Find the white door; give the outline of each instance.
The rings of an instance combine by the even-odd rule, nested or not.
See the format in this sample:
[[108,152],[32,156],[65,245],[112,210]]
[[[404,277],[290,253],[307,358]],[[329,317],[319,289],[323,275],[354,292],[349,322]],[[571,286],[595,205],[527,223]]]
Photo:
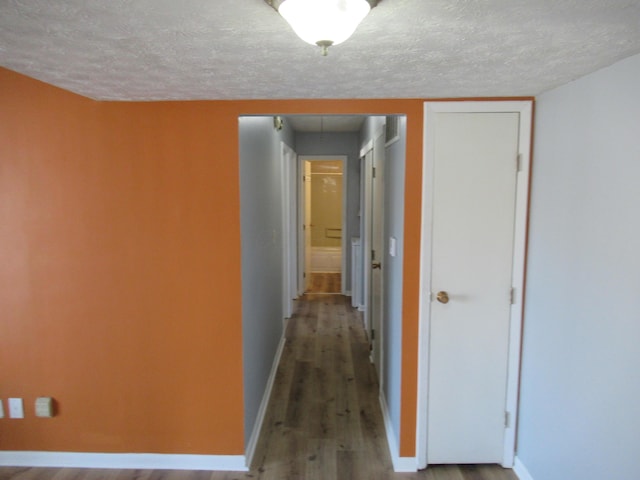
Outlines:
[[361,216],[360,231],[362,232],[361,241],[362,250],[361,261],[362,283],[362,305],[364,308],[364,318],[365,330],[370,334],[372,327],[370,316],[371,308],[371,259],[372,241],[371,237],[372,225],[372,181],[373,159],[373,143],[371,142],[365,154],[361,159]]
[[371,231],[370,236],[371,240],[370,271],[371,284],[370,293],[370,325],[371,357],[378,374],[380,382],[382,382],[381,367],[381,345],[383,306],[382,299],[383,277],[384,239],[383,232],[384,204],[383,199],[385,139],[384,135],[379,135],[374,141],[371,178]]
[[431,292],[428,372],[427,459],[428,464],[453,463],[502,463],[504,456],[505,441],[507,382],[509,352],[518,148],[519,138],[519,112],[473,113],[438,113],[436,121],[432,123],[434,143],[431,255]]

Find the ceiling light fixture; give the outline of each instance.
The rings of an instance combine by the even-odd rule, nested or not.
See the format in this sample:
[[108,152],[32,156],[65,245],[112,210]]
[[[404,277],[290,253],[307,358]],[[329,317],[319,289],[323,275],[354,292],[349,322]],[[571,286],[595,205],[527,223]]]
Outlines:
[[281,14],[300,38],[306,42],[321,47],[323,56],[327,55],[329,47],[343,42],[349,38],[369,12],[378,2],[378,0],[264,0]]

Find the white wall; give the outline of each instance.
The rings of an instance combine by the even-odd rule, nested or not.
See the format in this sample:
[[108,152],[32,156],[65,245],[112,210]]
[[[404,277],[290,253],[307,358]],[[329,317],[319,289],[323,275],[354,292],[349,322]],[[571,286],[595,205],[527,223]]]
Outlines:
[[[286,126],[280,133],[274,130],[272,117],[241,117],[239,121],[240,160],[242,287],[243,357],[244,378],[245,446],[251,435],[282,333],[283,321],[282,291],[283,287],[282,210],[281,196],[283,191],[282,181],[281,140],[291,146],[293,142],[293,134]],[[224,385],[219,393],[224,395]]]
[[534,480],[634,480],[639,478],[638,457],[640,446],[640,212],[640,56],[636,56],[542,95],[537,99],[537,111],[524,334],[520,417],[517,455]]

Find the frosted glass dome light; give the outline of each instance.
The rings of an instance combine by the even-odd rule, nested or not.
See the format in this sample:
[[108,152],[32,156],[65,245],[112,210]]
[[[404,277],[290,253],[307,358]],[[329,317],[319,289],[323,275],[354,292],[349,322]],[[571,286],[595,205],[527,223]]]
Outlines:
[[370,3],[366,0],[283,0],[276,9],[290,25],[294,31],[301,39],[310,44],[322,47],[325,56],[329,46],[340,44],[349,38],[369,12],[371,8]]

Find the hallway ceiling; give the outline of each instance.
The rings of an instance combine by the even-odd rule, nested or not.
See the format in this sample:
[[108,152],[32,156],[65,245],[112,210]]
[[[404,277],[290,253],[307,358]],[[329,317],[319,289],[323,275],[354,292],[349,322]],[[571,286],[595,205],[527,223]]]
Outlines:
[[337,133],[352,133],[360,131],[365,120],[366,116],[362,115],[353,116],[341,115],[325,115],[321,116],[307,115],[291,115],[286,117],[285,121],[289,122],[295,132],[314,133],[328,132]]
[[319,49],[301,41],[280,16],[262,0],[0,0],[0,65],[91,98],[106,100],[346,98],[416,98],[535,95],[640,52],[640,1],[618,0],[381,0],[349,41],[330,49],[329,57],[321,57]]

